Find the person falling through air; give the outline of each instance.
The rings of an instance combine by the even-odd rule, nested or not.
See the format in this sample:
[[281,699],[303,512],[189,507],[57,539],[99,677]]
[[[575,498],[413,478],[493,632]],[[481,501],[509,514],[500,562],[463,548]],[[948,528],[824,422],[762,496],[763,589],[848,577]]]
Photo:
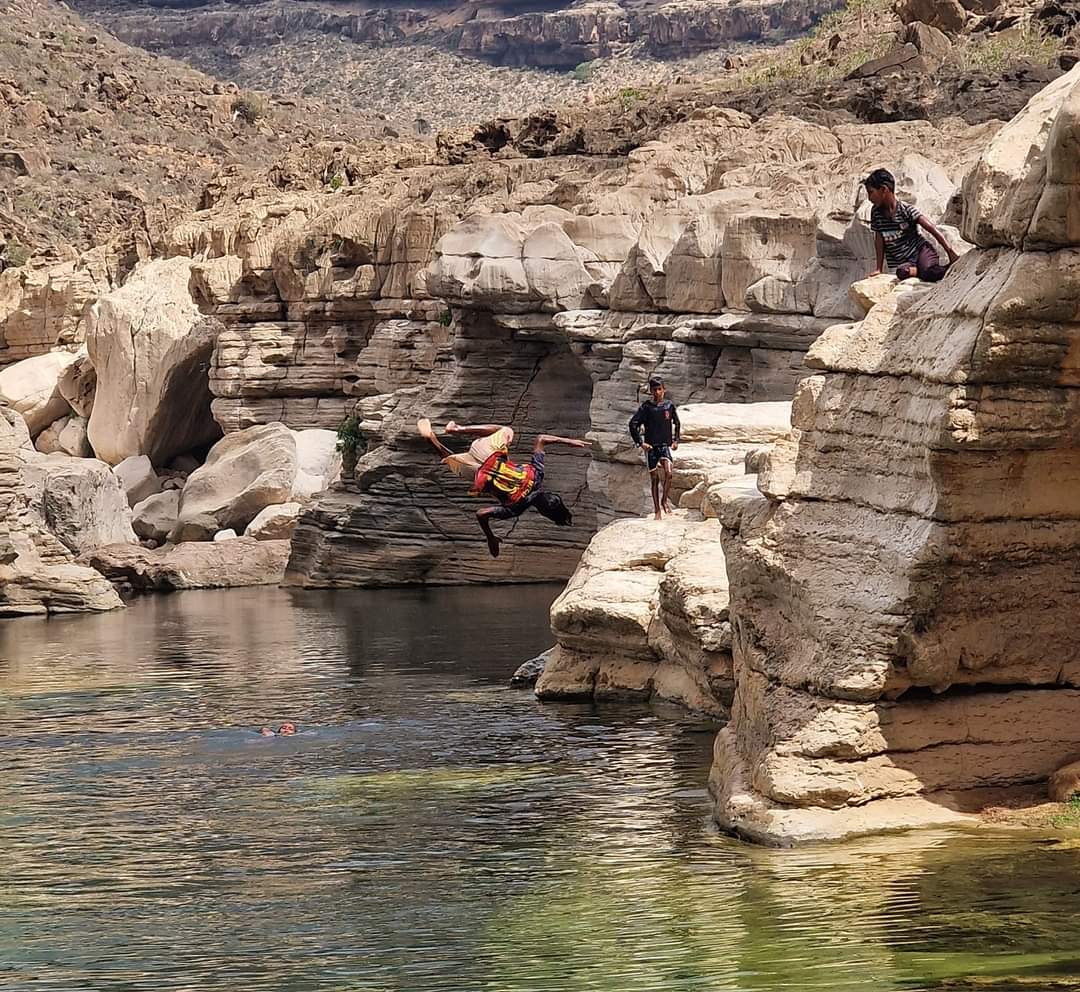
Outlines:
[[445,427],[446,434],[476,438],[465,453],[455,454],[438,440],[428,419],[424,418],[417,422],[418,432],[433,445],[445,465],[457,475],[474,477],[470,494],[494,497],[500,505],[486,507],[478,511],[476,517],[486,539],[491,556],[498,557],[501,541],[491,530],[491,521],[518,518],[531,507],[560,527],[572,524],[572,514],[559,495],[542,490],[545,466],[545,446],[561,444],[577,448],[590,447],[587,441],[546,434],[538,436],[529,465],[520,465],[509,458],[509,447],[515,437],[512,428],[498,424],[460,426],[450,420]]
[[665,398],[666,390],[662,379],[654,376],[647,381],[651,399],[644,401],[629,422],[630,435],[636,445],[644,449],[651,480],[651,488],[656,520],[662,519],[661,511],[671,513],[670,494],[672,482],[673,452],[679,445],[681,427],[676,408],[673,402]]
[[881,274],[885,263],[894,268],[898,279],[903,280],[915,277],[928,282],[941,281],[948,268],[940,264],[939,254],[921,234],[919,228],[926,230],[942,245],[951,263],[957,261],[958,255],[935,225],[914,206],[898,199],[895,194],[895,181],[893,175],[885,169],[876,169],[863,182],[872,205],[870,225],[875,234],[876,268],[871,276]]

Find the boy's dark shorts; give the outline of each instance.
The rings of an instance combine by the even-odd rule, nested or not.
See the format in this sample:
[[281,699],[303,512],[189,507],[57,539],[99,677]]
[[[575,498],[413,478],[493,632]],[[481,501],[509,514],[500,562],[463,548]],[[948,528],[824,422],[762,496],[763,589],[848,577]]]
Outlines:
[[544,477],[544,454],[542,450],[533,452],[531,464],[535,472],[535,479],[534,484],[529,494],[513,503],[501,505],[491,514],[491,518],[499,520],[516,518],[525,513],[532,505],[541,489]]
[[661,460],[666,460],[671,464],[673,461],[673,455],[670,446],[666,445],[653,445],[647,451],[647,462],[650,473],[655,471]]

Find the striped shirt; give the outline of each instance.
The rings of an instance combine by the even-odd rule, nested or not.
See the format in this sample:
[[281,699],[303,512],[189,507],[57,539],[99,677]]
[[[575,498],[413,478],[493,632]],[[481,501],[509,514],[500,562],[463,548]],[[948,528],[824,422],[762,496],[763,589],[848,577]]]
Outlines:
[[881,235],[884,241],[886,259],[890,267],[895,268],[913,260],[923,246],[927,244],[916,225],[922,213],[914,206],[898,199],[894,215],[889,215],[882,207],[876,206],[872,207],[870,225],[872,230]]

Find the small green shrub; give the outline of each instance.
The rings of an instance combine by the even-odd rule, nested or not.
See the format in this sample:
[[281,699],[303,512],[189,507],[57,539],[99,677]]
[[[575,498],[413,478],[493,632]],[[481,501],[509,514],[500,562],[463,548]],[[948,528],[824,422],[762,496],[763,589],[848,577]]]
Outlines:
[[249,124],[253,124],[269,116],[269,106],[266,100],[257,94],[249,93],[239,94],[232,102],[231,109],[234,115]]
[[29,260],[31,256],[31,251],[16,240],[7,243],[6,247],[0,254],[0,258],[5,262],[8,267],[19,267],[25,265]]
[[1065,803],[1061,812],[1052,816],[1049,820],[1050,826],[1056,829],[1080,829],[1080,796],[1074,796]]
[[639,89],[631,87],[619,89],[617,96],[619,101],[622,105],[623,109],[629,111],[638,103],[645,99],[645,95],[643,91]]
[[332,177],[329,183],[330,189],[335,192],[341,189],[345,184],[344,176],[337,174]]
[[452,324],[453,318],[452,312],[448,309],[439,314],[437,318],[437,322],[444,327],[448,327]]
[[588,82],[593,78],[597,64],[597,60],[579,63],[572,71],[571,74],[572,78],[579,82],[584,83]]
[[1022,29],[1007,30],[998,34],[974,37],[959,50],[959,63],[964,70],[981,70],[991,74],[998,74],[1014,63],[1028,60],[1040,64],[1049,64],[1060,54],[1065,44],[1064,40],[1047,34],[1037,26],[1029,26]]

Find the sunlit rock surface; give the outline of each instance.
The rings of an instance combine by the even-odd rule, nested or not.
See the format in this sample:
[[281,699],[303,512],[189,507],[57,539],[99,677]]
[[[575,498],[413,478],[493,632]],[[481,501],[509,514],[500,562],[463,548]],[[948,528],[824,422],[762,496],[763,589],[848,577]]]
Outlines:
[[1077,414],[1077,303],[1080,287],[1080,182],[1075,151],[1080,136],[1080,69],[1048,88],[996,137],[964,185],[964,231],[977,243],[943,283],[927,291],[893,291],[874,306],[862,323],[831,328],[811,348],[807,363],[819,372],[801,382],[792,407],[792,436],[775,447],[759,477],[760,493],[721,509],[729,577],[735,687],[731,721],[718,738],[711,784],[720,825],[751,838],[780,844],[903,825],[946,822],[985,803],[988,790],[1041,782],[1080,751],[1080,643],[1074,618],[1080,608],[1074,573],[1080,546],[1080,438]]

